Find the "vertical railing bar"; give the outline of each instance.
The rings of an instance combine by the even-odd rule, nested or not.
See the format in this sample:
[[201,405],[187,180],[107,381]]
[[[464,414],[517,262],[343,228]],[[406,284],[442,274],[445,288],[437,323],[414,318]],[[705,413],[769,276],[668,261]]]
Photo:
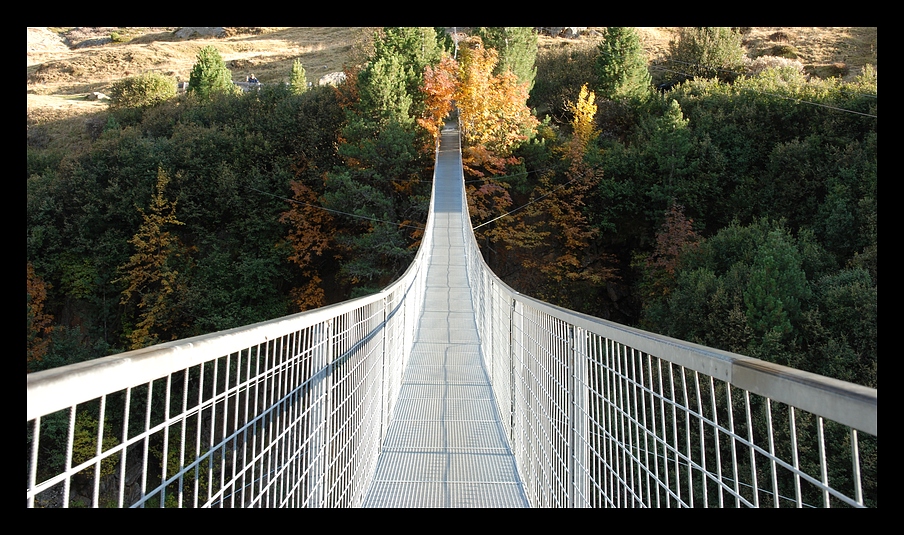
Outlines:
[[693,460],[690,431],[690,421],[691,417],[690,412],[691,403],[687,392],[686,369],[682,366],[680,370],[682,381],[682,387],[684,399],[685,429],[688,470],[687,485],[688,483],[688,498],[689,507],[694,508],[693,477]]
[[279,507],[293,507],[297,489],[298,476],[297,472],[297,453],[300,446],[297,442],[297,413],[298,407],[296,387],[299,383],[297,375],[298,331],[292,331],[287,335],[288,341],[286,353],[286,380],[285,391],[287,407],[285,413],[285,439],[283,474],[283,492],[280,498]]
[[382,451],[382,445],[385,434],[385,430],[383,425],[386,409],[387,398],[386,375],[387,332],[388,328],[387,320],[388,316],[388,310],[387,297],[382,299],[382,349],[380,359],[380,391],[379,438],[377,449],[377,455]]
[[771,474],[774,503],[774,508],[780,508],[777,474],[776,458],[774,440],[773,424],[771,404],[771,399],[767,397],[766,400],[766,409],[768,436],[770,460]]
[[625,369],[627,359],[628,347],[621,344],[616,364],[616,375],[618,387],[617,407],[618,421],[618,426],[621,436],[620,442],[621,464],[621,471],[619,478],[621,489],[623,507],[630,506],[631,492],[632,455],[631,430],[629,422],[629,416],[627,411],[629,394],[627,377]]
[[657,363],[659,384],[660,413],[662,431],[663,465],[665,476],[665,481],[666,507],[671,507],[671,488],[669,472],[669,451],[667,438],[668,430],[666,424],[665,415],[666,411],[665,404],[665,397],[663,385],[663,376],[661,359],[657,359]]
[[643,491],[637,491],[638,486],[643,487],[642,483],[644,467],[641,461],[640,414],[638,408],[638,395],[642,395],[642,390],[639,386],[636,373],[636,349],[632,347],[630,350],[630,363],[629,367],[630,371],[629,381],[633,410],[633,431],[635,446],[632,445],[632,452],[636,450],[636,452],[633,463],[636,468],[636,474],[637,482],[634,481],[635,469],[632,469],[632,488],[634,488],[634,501],[639,501],[643,506]]
[[752,409],[750,400],[749,391],[744,390],[748,436],[750,457],[750,464],[753,498],[754,507],[759,507],[759,499],[758,480],[756,470],[756,461],[754,443],[752,416]]
[[694,380],[696,391],[697,408],[699,415],[698,419],[699,425],[699,431],[700,463],[702,468],[701,473],[701,481],[703,505],[704,509],[709,507],[708,498],[708,470],[706,462],[704,411],[702,400],[701,386],[699,378],[699,374],[695,369],[694,374]]
[[[249,475],[252,492],[249,498],[249,505],[253,505],[257,498],[253,490],[258,485],[257,481],[256,472],[259,472],[257,460],[257,430],[261,425],[256,418],[253,424],[251,447],[251,451],[249,460],[250,466],[250,475]],[[252,412],[256,417],[259,413],[259,395],[261,375],[261,359],[264,358],[261,351],[262,344],[258,343],[256,346],[255,366],[253,388],[253,405],[251,408]]]
[[168,450],[170,419],[170,406],[171,390],[172,374],[168,374],[166,380],[166,385],[164,397],[164,416],[163,420],[164,424],[163,431],[163,448],[161,474],[161,486],[160,501],[159,508],[165,508],[166,486],[168,460]]
[[738,471],[738,467],[736,451],[737,436],[734,429],[733,406],[731,392],[731,385],[727,383],[726,388],[729,426],[729,435],[731,439],[732,468],[732,472],[734,484],[736,507],[740,508],[740,493]]
[[625,416],[622,409],[625,403],[624,381],[623,376],[622,363],[626,347],[619,343],[613,359],[613,401],[615,405],[613,409],[614,420],[613,427],[615,434],[614,439],[617,463],[617,469],[614,480],[618,485],[619,489],[618,493],[620,505],[627,506],[628,491],[626,487],[628,467],[628,455],[626,455],[626,439]]
[[678,425],[677,412],[677,405],[678,401],[675,394],[675,382],[672,362],[668,363],[670,393],[670,403],[672,415],[672,436],[673,444],[669,449],[673,450],[675,479],[675,487],[677,496],[676,501],[680,507],[682,502],[681,483],[679,460],[679,449],[677,429]]
[[724,508],[724,481],[722,473],[721,447],[719,438],[720,434],[720,428],[718,420],[717,395],[713,376],[709,376],[710,390],[710,397],[713,413],[712,417],[713,421],[714,437],[714,447],[716,458],[716,467],[718,482],[717,488],[718,490],[718,498],[719,508]]
[[[119,462],[119,508],[121,509],[125,504],[126,480],[126,461],[129,459],[127,453],[129,449],[127,446],[122,449],[122,457]],[[125,409],[123,409],[124,415],[122,419],[122,439],[123,443],[127,443],[129,439],[129,412],[132,400],[132,386],[126,389]]]
[[183,494],[184,480],[186,428],[187,424],[185,417],[187,411],[187,407],[189,375],[189,370],[185,369],[183,375],[182,409],[181,412],[180,424],[181,430],[179,452],[179,460],[178,497],[177,501],[179,509],[183,507]]
[[[228,435],[227,431],[229,416],[229,400],[231,396],[230,380],[231,364],[231,353],[227,352],[225,356],[225,365],[222,414],[221,418],[222,424],[222,431],[220,443],[221,458],[220,462],[221,466],[219,487],[221,494],[227,490],[231,485],[226,483],[226,466],[228,457],[226,439]],[[222,498],[219,500],[220,508],[224,507]]]
[[101,456],[103,452],[103,443],[106,403],[107,396],[103,395],[100,399],[100,403],[98,425],[98,430],[95,456],[97,460],[95,466],[94,479],[92,493],[92,508],[99,508],[99,496],[100,478],[102,469],[101,462]]
[[[203,413],[203,408],[204,404],[203,397],[204,373],[204,363],[200,363],[197,398],[197,407],[195,433],[195,460],[201,457],[201,449]],[[195,477],[194,490],[194,507],[197,508],[200,500],[200,481],[202,477],[202,463],[198,462],[194,468]],[[210,499],[208,492],[208,504]],[[208,482],[208,488],[210,487]]]
[[[275,385],[272,391],[270,405],[276,414],[270,441],[271,477],[271,489],[268,493],[269,503],[274,505],[278,503],[284,447],[281,447],[284,421],[283,409],[286,401],[276,401],[283,399],[286,368],[286,339],[285,334],[274,341],[274,381]],[[275,447],[276,451],[272,452]],[[269,497],[272,492],[273,496]]]
[[[652,433],[654,438],[653,445],[653,451],[656,488],[656,506],[658,509],[661,505],[660,496],[660,490],[661,480],[659,474],[659,468],[658,449],[659,445],[658,434],[656,428],[656,404],[653,377],[653,368],[652,357],[648,352],[647,356],[650,373],[649,380],[650,396],[651,402],[650,407],[651,411]],[[657,369],[659,373],[659,360],[657,357]],[[662,408],[662,401],[660,396],[660,408]]]
[[613,439],[612,434],[616,433],[615,426],[612,420],[612,406],[614,402],[614,398],[612,382],[612,368],[613,354],[616,350],[614,340],[609,340],[606,349],[606,377],[605,382],[606,398],[604,402],[606,407],[603,429],[609,429],[610,431],[607,435],[604,448],[606,452],[606,472],[609,483],[608,487],[609,491],[609,499],[615,507],[618,507],[618,491],[615,490],[615,480],[614,473],[617,469],[618,458],[613,449]]
[[575,399],[574,401],[575,389],[574,364],[576,359],[575,352],[575,339],[574,327],[570,325],[564,329],[568,337],[568,350],[565,359],[570,359],[570,363],[567,360],[565,378],[568,383],[565,389],[565,399],[568,422],[567,452],[566,467],[568,479],[567,484],[567,504],[569,508],[574,508],[575,479],[574,475],[576,451],[575,448],[574,436],[575,430],[574,411]]
[[[151,426],[152,410],[152,401],[154,380],[147,382],[148,388],[144,430],[142,467],[141,474],[141,497],[147,496],[147,480],[150,442],[149,435]],[[126,416],[129,412],[129,404],[131,389],[126,389]],[[124,423],[123,437],[128,438],[128,425]],[[120,481],[124,486],[125,463],[123,463],[123,476]],[[122,487],[120,501],[125,488]],[[145,508],[145,502],[142,502],[141,508]]]
[[821,416],[817,416],[817,432],[819,444],[819,451],[820,473],[822,485],[823,502],[825,507],[829,509],[830,505],[828,487],[828,478],[826,460],[825,443],[824,438],[823,419]]
[[323,466],[320,476],[322,478],[320,506],[325,507],[330,506],[327,502],[330,479],[329,469],[330,467],[328,455],[331,447],[332,437],[331,415],[332,396],[334,376],[333,377],[334,370],[333,363],[334,355],[333,351],[335,332],[336,326],[333,319],[327,320],[327,350],[325,368],[327,371],[324,388],[324,415],[325,419],[323,424],[324,442],[324,451],[321,452],[321,462]]
[[212,501],[214,492],[215,467],[214,462],[214,449],[217,417],[216,413],[217,395],[217,386],[219,371],[219,359],[213,359],[213,369],[211,381],[210,410],[210,420],[207,447],[208,498],[207,499],[208,505]]
[[[643,390],[644,379],[643,354],[642,351],[637,363],[640,371],[640,380],[638,384],[640,385],[641,413],[641,423],[643,431],[644,457],[645,489],[646,489],[647,507],[652,507],[650,475],[649,431],[647,417],[646,396]],[[653,424],[655,427],[655,418],[653,418]]]
[[72,464],[74,437],[75,433],[76,415],[77,405],[74,405],[69,408],[70,415],[69,420],[66,452],[65,459],[65,470],[66,478],[64,479],[63,500],[63,508],[69,508],[69,499]]
[[27,508],[34,508],[37,480],[36,474],[37,470],[41,423],[42,416],[37,416],[34,420],[32,447],[29,470],[29,493],[27,497]]
[[239,415],[241,410],[242,398],[246,390],[247,386],[243,378],[242,368],[243,364],[243,360],[242,355],[246,349],[242,348],[235,351],[236,359],[235,388],[234,401],[232,415],[233,425],[232,456],[229,499],[228,507],[234,510],[236,502],[236,497],[240,490],[239,479],[240,462],[239,445],[240,440],[239,437],[240,428],[239,423]]
[[852,428],[851,431],[851,440],[853,471],[853,481],[855,488],[855,499],[858,504],[863,505],[862,485],[861,480],[859,454],[858,434],[857,430]]
[[790,434],[792,445],[792,462],[794,469],[795,495],[796,495],[797,507],[802,509],[802,499],[800,483],[799,466],[799,457],[797,444],[796,421],[795,410],[793,406],[789,407]]

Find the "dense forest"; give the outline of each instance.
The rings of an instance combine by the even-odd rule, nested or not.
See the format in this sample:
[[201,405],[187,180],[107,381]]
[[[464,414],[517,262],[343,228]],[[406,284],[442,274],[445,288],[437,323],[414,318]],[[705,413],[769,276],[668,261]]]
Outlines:
[[877,75],[867,67],[855,81],[808,77],[797,63],[776,58],[745,58],[738,34],[730,29],[686,28],[672,44],[667,65],[649,66],[633,28],[608,28],[598,45],[538,53],[536,32],[529,28],[477,28],[461,43],[435,28],[383,28],[368,36],[360,59],[346,66],[346,81],[338,86],[308,87],[301,64],[285,75],[291,84],[266,84],[253,92],[236,92],[215,49],[201,52],[187,94],[153,76],[139,76],[116,85],[106,123],[86,151],[62,153],[36,144],[27,145],[27,372],[269,319],[376,291],[401,274],[414,256],[427,215],[435,138],[440,123],[457,107],[462,122],[466,184],[475,231],[489,265],[517,290],[588,314],[877,388]]

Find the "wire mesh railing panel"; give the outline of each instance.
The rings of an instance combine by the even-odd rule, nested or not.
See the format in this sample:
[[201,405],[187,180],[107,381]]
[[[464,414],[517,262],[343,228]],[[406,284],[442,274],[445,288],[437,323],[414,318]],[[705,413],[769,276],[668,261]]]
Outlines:
[[738,355],[648,333],[549,305],[515,292],[490,272],[473,237],[465,252],[481,340],[501,414],[508,415],[509,435],[531,505],[545,507],[877,507],[877,391]]
[[[28,420],[28,506],[47,507],[269,507],[321,503],[320,493],[336,469],[325,461],[331,447],[358,439],[333,430],[330,412],[358,393],[330,392],[330,322],[323,323],[175,371],[47,414],[39,415]],[[102,383],[106,376],[103,369],[87,370],[89,380]]]
[[27,507],[310,507],[359,505],[371,479],[389,416],[399,395],[401,379],[410,354],[423,299],[434,217],[431,205],[422,243],[414,262],[400,279],[378,294],[258,324],[155,346],[27,376]]
[[27,507],[309,507],[358,505],[371,479],[388,416],[397,398],[423,299],[425,258],[420,253],[401,279],[379,294],[256,325],[159,345],[27,376]]

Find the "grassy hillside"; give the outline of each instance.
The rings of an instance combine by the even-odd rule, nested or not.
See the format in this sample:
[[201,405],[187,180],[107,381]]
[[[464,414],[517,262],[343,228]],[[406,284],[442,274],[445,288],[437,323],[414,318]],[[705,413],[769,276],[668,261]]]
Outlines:
[[[103,108],[104,104],[84,99],[94,91],[105,92],[115,80],[149,71],[162,72],[186,81],[199,49],[211,44],[217,47],[238,82],[253,72],[263,83],[287,81],[294,59],[300,59],[306,68],[309,80],[315,80],[324,74],[341,70],[343,65],[355,52],[355,45],[360,42],[364,28],[350,27],[319,27],[315,28],[225,28],[225,38],[177,39],[174,34],[177,28],[29,28],[27,32],[27,115],[30,122],[39,123],[80,114],[89,114]],[[877,68],[877,28],[809,28],[756,27],[742,29],[748,56],[784,54],[797,57],[813,75],[855,77],[866,62]],[[676,28],[640,28],[651,62],[655,63],[665,55]],[[579,40],[542,36],[540,48],[575,46],[598,40],[603,28],[588,28]],[[114,33],[117,43],[109,39]]]

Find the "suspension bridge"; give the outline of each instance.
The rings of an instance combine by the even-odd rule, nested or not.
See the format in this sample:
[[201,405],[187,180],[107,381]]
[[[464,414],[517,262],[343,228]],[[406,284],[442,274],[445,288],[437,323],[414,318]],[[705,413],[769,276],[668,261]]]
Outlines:
[[474,239],[464,194],[459,131],[450,121],[438,142],[431,206],[424,236],[414,262],[400,279],[377,294],[262,323],[164,344],[27,375],[27,507],[861,507],[876,505],[877,390],[661,336],[562,309],[515,292],[489,271]]

